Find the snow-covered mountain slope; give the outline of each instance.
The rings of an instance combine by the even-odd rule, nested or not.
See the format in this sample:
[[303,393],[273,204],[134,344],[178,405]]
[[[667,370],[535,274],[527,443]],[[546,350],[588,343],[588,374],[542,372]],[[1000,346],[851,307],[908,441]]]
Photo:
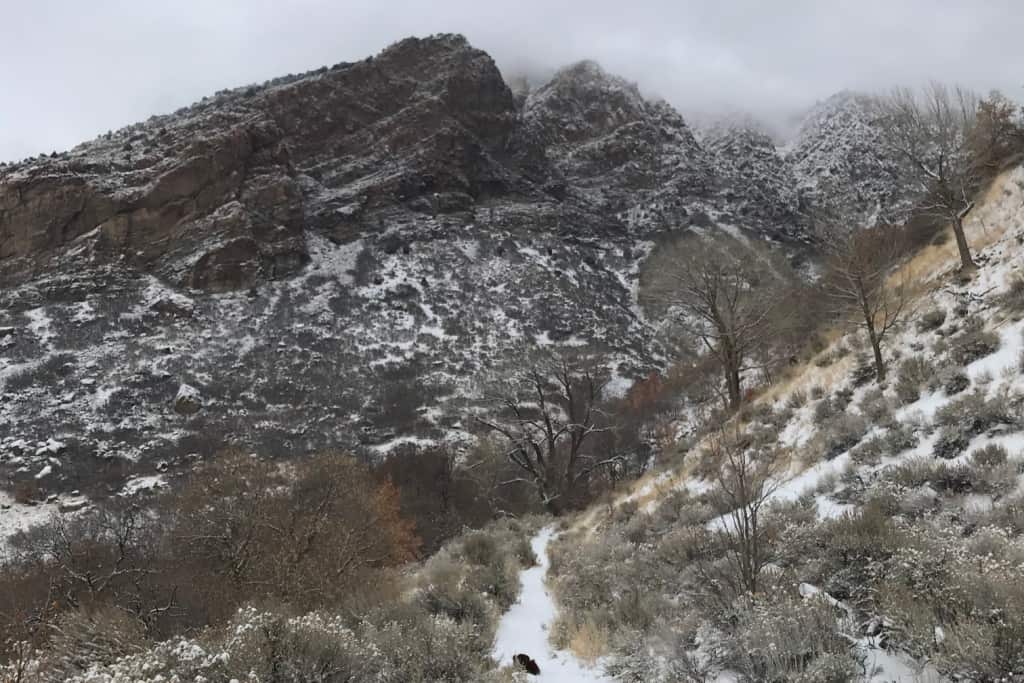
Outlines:
[[824,200],[852,215],[858,215],[868,224],[879,222],[897,223],[904,219],[912,205],[913,196],[900,180],[898,162],[884,151],[880,130],[872,114],[870,96],[844,90],[816,105],[805,117],[794,140],[788,144],[785,152],[797,181],[797,189],[808,208]]
[[[64,153],[0,167],[0,470],[13,498],[78,506],[78,497],[117,493],[136,477],[170,476],[230,445],[285,457],[327,448],[358,450],[369,456],[466,438],[461,419],[486,379],[519,362],[522,346],[580,349],[600,354],[619,392],[667,362],[653,330],[636,306],[640,265],[665,234],[695,226],[742,232],[806,253],[805,200],[798,187],[820,170],[808,161],[798,177],[765,135],[735,125],[696,137],[678,112],[590,62],[569,66],[526,95],[514,96],[489,56],[456,35],[402,40],[371,58],[218,93],[192,106],[102,136]],[[845,136],[843,117],[808,128],[804,139],[808,150]]]
[[652,248],[652,235],[693,225],[726,227],[796,245],[803,239],[790,184],[764,139],[744,133],[701,146],[678,113],[590,62],[569,67],[517,103],[490,57],[455,35],[403,40],[370,59],[218,93],[190,107],[97,138],[64,153],[0,168],[0,472],[24,498],[38,500],[77,490],[92,496],[117,491],[132,477],[178,470],[229,445],[289,456],[329,447],[388,453],[392,448],[458,439],[461,408],[477,394],[482,379],[516,362],[521,345],[583,347],[602,353],[620,388],[664,364],[663,352],[636,308],[638,266]]
[[[645,627],[612,619],[603,629],[609,670],[659,672],[646,680],[672,680],[672,661],[681,661],[708,678],[773,671],[801,680],[909,681],[992,680],[1021,671],[1015,640],[1023,627],[1016,609],[1024,576],[1024,527],[1019,516],[1024,487],[1024,173],[1021,166],[998,177],[968,222],[968,237],[982,265],[967,282],[957,275],[958,257],[952,241],[920,251],[894,276],[915,283],[911,313],[883,345],[890,375],[884,383],[873,382],[864,341],[857,331],[838,330],[831,344],[810,363],[763,390],[732,426],[689,444],[683,457],[642,480],[614,509],[598,506],[583,515],[559,552],[563,562],[554,584],[572,624],[586,624],[602,617],[587,607],[595,594],[611,595],[601,608],[617,615],[643,609]],[[714,458],[716,442],[740,433],[738,451],[769,473],[763,489],[759,575],[771,596],[723,615],[718,598],[728,594],[729,563],[715,554],[740,533],[719,473],[728,481],[728,465]],[[644,607],[631,607],[628,586],[645,585]]]

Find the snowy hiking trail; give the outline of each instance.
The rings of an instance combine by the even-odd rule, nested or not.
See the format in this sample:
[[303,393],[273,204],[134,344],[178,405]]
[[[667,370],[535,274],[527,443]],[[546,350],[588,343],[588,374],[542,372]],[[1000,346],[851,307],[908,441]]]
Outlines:
[[557,615],[557,608],[544,583],[549,564],[547,552],[548,544],[557,535],[551,526],[541,530],[530,542],[539,564],[520,573],[521,590],[519,599],[501,619],[496,634],[493,656],[501,667],[511,664],[513,655],[525,653],[536,661],[540,669],[540,676],[530,676],[528,680],[545,681],[552,683],[612,683],[612,679],[601,674],[599,670],[585,666],[570,651],[554,651],[548,640],[550,629]]

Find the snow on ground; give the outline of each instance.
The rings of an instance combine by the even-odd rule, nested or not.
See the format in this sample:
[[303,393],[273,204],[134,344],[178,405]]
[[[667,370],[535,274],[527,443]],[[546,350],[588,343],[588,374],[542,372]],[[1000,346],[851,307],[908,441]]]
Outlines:
[[438,445],[435,439],[413,436],[401,436],[383,443],[370,446],[370,450],[377,454],[385,455],[402,446],[414,446],[425,449]]
[[149,476],[143,476],[132,478],[125,483],[122,489],[121,495],[130,496],[146,491],[153,491],[167,485],[163,475],[151,475]]
[[44,522],[58,511],[58,503],[42,503],[30,506],[18,504],[6,493],[0,490],[0,556],[9,539],[17,533]]
[[553,527],[546,527],[535,536],[531,543],[538,561],[538,565],[521,573],[521,593],[518,601],[502,618],[498,626],[493,653],[494,658],[502,667],[511,664],[513,655],[525,653],[536,661],[540,669],[540,675],[530,679],[555,683],[611,683],[612,679],[605,676],[595,669],[585,666],[570,651],[554,651],[548,641],[549,630],[556,617],[557,611],[554,601],[544,583],[549,564],[547,552],[548,545],[555,535]]

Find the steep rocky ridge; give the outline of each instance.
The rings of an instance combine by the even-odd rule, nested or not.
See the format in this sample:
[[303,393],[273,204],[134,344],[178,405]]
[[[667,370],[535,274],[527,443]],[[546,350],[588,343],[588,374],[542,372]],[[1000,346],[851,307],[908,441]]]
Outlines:
[[[698,139],[676,111],[588,61],[566,68],[541,88],[514,96],[489,56],[456,35],[403,40],[374,57],[216,94],[190,107],[98,138],[62,154],[0,168],[0,474],[11,486],[27,481],[45,491],[119,488],[131,474],[182,467],[229,444],[284,455],[326,448],[347,448],[382,454],[403,446],[466,438],[459,417],[478,396],[484,378],[520,361],[522,345],[585,347],[604,355],[616,391],[666,362],[653,331],[636,306],[637,269],[656,242],[690,226],[729,228],[802,249],[806,238],[792,174],[817,172],[813,163],[794,168],[763,136],[735,128]],[[195,388],[198,410],[175,410],[182,384]],[[826,125],[806,135],[833,135]]]

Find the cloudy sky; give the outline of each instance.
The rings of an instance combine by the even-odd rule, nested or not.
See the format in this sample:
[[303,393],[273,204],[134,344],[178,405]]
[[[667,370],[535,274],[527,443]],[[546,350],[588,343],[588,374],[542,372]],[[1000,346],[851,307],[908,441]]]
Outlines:
[[636,81],[647,94],[664,97],[686,113],[727,111],[752,113],[777,123],[841,88],[872,89],[936,78],[957,81],[983,91],[997,87],[1016,99],[1024,99],[1024,4],[1019,0],[525,0],[498,2],[474,0],[36,0],[4,3],[0,23],[0,160],[10,160],[41,152],[64,149],[107,130],[183,106],[217,90],[371,55],[401,37],[447,31],[465,33],[475,45],[491,52],[507,75],[548,73],[555,67],[584,58],[594,58],[610,70]]

